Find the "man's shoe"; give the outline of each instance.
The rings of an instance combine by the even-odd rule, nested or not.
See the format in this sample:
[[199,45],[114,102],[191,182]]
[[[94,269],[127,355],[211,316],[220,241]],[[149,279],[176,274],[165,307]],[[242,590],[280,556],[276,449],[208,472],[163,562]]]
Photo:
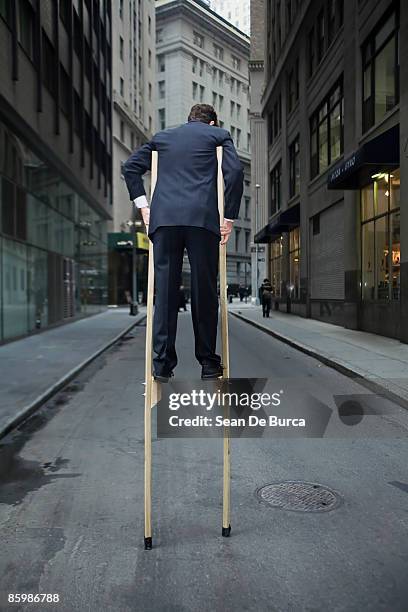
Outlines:
[[222,365],[218,366],[203,366],[202,369],[201,379],[205,380],[222,378],[223,374],[223,369]]
[[153,374],[154,380],[161,383],[168,383],[169,379],[170,378],[174,376],[174,374],[172,370],[171,372],[159,374]]

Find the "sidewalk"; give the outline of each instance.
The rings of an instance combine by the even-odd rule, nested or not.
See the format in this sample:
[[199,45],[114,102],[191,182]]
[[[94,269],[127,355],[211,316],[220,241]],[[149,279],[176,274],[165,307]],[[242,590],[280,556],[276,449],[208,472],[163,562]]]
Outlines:
[[339,326],[280,312],[271,311],[270,318],[262,318],[262,308],[237,301],[229,305],[229,310],[232,314],[300,350],[339,370],[348,375],[365,379],[375,391],[380,392],[385,389],[390,394],[404,400],[404,404],[408,405],[408,345],[401,343],[397,340],[361,331],[350,330]]
[[135,317],[129,316],[129,308],[108,309],[102,313],[76,321],[0,346],[0,364],[1,380],[0,403],[0,437],[30,414],[49,397],[70,380],[85,366],[143,319],[145,315],[145,309],[141,308],[139,314]]

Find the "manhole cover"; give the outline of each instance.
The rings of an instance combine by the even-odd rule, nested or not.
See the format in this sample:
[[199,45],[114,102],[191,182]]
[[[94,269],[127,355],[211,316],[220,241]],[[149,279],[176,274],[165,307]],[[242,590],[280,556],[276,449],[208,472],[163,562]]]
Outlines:
[[258,498],[269,505],[287,510],[303,512],[323,512],[332,510],[340,504],[341,497],[332,490],[319,484],[313,483],[294,481],[284,481],[263,486],[257,490],[257,494]]

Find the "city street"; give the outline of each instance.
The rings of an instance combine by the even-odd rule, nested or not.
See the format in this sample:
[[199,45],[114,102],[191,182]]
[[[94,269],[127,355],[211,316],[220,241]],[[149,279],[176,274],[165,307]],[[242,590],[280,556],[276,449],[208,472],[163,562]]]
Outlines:
[[[153,429],[153,550],[143,550],[143,486],[144,326],[138,326],[101,355],[19,428],[0,441],[0,610],[117,611],[320,611],[405,611],[408,598],[408,502],[407,453],[408,411],[381,399],[394,416],[380,417],[375,437],[363,439],[232,439],[231,538],[221,538],[222,488],[222,440],[156,439],[155,423]],[[334,395],[372,394],[367,388],[237,318],[229,316],[232,377],[263,377],[300,397],[308,394],[331,406]],[[262,485],[285,480],[302,481],[323,484],[338,493],[342,502],[330,512],[295,512],[267,506],[255,494]],[[177,379],[199,379],[200,369],[194,358],[190,312],[179,314]],[[7,593],[58,593],[59,603],[22,605],[7,603]]]

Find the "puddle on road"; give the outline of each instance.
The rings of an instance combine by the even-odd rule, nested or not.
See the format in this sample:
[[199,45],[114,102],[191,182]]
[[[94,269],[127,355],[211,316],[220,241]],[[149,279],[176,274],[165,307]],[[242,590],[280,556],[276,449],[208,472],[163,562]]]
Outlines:
[[[122,342],[118,342],[92,362],[71,381],[24,422],[0,441],[0,503],[14,506],[21,504],[27,494],[41,488],[56,479],[65,478],[76,478],[82,473],[57,473],[68,468],[69,460],[62,457],[53,457],[49,460],[33,461],[25,459],[21,456],[22,450],[33,434],[44,428],[47,424],[60,410],[64,410],[74,395],[81,393],[94,376],[106,365],[109,356],[120,350]],[[126,341],[136,339],[137,335],[125,336]]]

